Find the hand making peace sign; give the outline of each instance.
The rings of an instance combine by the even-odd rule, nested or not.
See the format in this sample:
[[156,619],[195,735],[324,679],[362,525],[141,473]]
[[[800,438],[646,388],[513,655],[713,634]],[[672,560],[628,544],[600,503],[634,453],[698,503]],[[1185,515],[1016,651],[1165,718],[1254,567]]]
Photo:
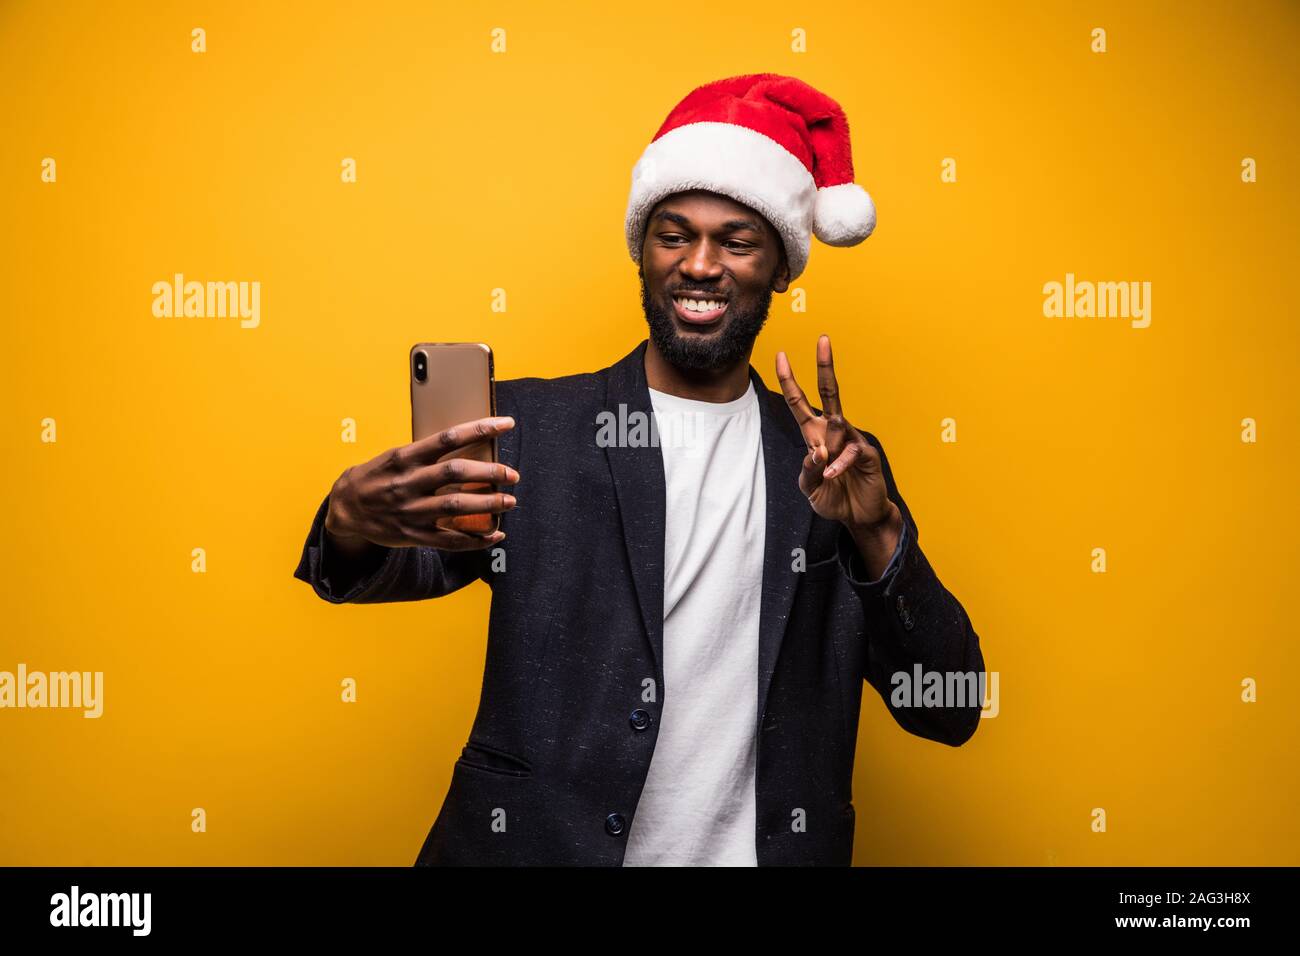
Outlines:
[[902,529],[900,508],[888,497],[879,451],[843,417],[832,357],[830,339],[824,334],[817,343],[818,386],[823,408],[821,416],[814,412],[796,381],[785,353],[776,355],[776,371],[784,394],[809,449],[804,459],[798,485],[820,517],[842,522],[856,536],[879,536],[884,528]]

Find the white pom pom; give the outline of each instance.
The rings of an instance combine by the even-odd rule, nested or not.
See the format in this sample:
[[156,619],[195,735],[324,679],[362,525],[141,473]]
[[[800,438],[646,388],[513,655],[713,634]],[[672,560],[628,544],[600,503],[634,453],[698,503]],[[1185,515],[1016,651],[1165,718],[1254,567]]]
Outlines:
[[818,189],[815,202],[813,232],[820,241],[833,246],[852,246],[866,239],[873,232],[876,222],[875,206],[868,193],[859,185],[850,182]]

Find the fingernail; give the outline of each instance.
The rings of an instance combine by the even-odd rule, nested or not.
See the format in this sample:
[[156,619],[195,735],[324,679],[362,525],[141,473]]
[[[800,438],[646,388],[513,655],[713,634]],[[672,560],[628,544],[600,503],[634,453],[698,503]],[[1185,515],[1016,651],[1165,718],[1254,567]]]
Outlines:
[[512,495],[505,495],[504,498],[506,506],[511,508],[515,507],[517,503],[516,498]]

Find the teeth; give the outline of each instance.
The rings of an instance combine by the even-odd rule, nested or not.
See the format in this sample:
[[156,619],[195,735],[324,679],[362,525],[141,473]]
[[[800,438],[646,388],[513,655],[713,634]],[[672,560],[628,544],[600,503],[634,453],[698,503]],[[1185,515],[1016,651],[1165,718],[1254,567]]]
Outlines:
[[704,300],[698,300],[686,298],[677,298],[675,301],[685,309],[690,311],[703,312],[708,312],[723,308],[726,303],[722,301]]

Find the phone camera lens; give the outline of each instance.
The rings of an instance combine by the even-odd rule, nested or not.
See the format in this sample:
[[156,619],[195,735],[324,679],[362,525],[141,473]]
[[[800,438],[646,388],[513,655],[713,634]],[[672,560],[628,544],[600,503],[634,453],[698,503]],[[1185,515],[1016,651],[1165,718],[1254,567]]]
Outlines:
[[414,361],[414,372],[417,381],[424,382],[427,377],[427,358],[425,352],[417,352]]

